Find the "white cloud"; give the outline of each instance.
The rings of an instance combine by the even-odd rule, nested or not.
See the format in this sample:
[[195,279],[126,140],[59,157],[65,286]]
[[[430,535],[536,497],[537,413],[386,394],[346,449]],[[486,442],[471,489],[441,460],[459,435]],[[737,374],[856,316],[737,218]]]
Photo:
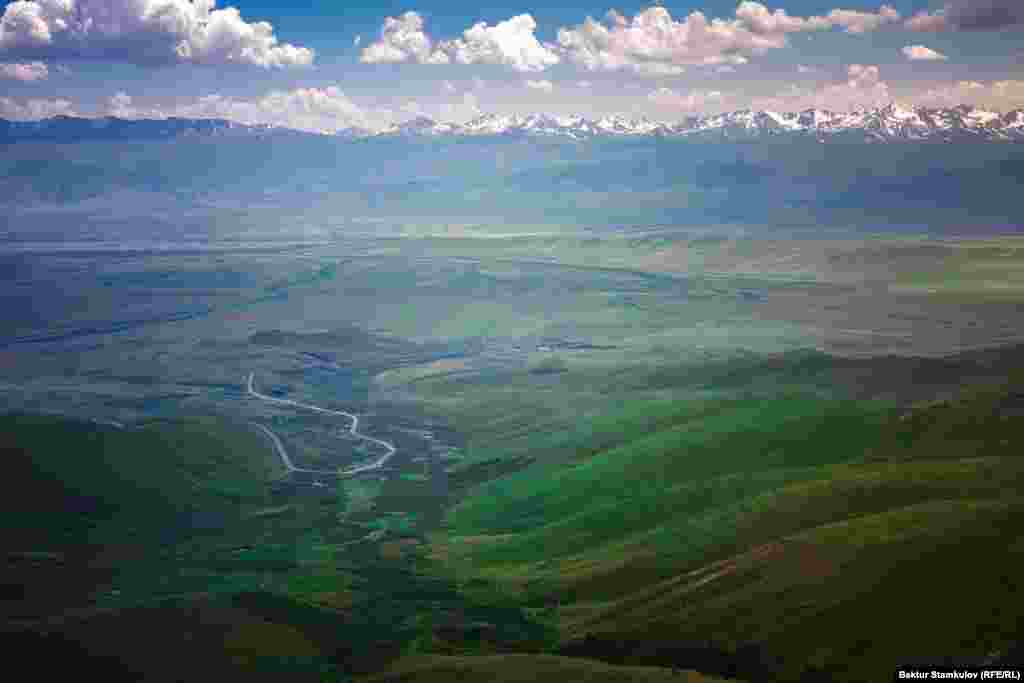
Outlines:
[[274,90],[255,98],[230,97],[218,94],[207,95],[159,109],[138,108],[127,94],[119,92],[108,101],[108,114],[128,119],[178,117],[193,119],[225,119],[245,124],[281,126],[318,133],[332,133],[349,127],[381,128],[391,123],[392,113],[384,110],[371,112],[363,110],[334,85],[324,88],[297,88],[293,90]]
[[[225,119],[248,125],[272,125],[318,133],[331,133],[351,127],[360,127],[373,130],[384,128],[395,119],[394,112],[384,109],[366,110],[352,101],[338,87],[330,86],[323,88],[300,88],[288,91],[272,91],[256,98],[238,98],[215,94],[203,96],[165,106],[139,106],[131,96],[121,90],[107,99],[103,114],[126,119],[161,119],[171,117],[203,119],[212,118]],[[403,105],[402,111],[407,114],[421,114],[422,110],[416,102],[410,100]]]
[[[374,130],[385,128],[398,118],[395,112],[385,109],[364,109],[348,98],[338,87],[329,86],[322,88],[299,88],[287,91],[271,91],[256,98],[242,98],[213,94],[191,99],[160,107],[139,106],[129,94],[120,91],[107,99],[103,114],[127,119],[180,117],[200,119],[213,118],[229,120],[248,125],[272,125],[318,133],[332,133],[346,128],[359,127]],[[400,111],[405,117],[426,113],[419,103],[410,99],[401,106]]]
[[940,107],[948,107],[965,104],[1003,111],[1020,108],[1024,108],[1024,80],[1008,80],[985,82],[963,81],[928,89],[921,93],[912,96],[914,103],[921,106]]
[[0,118],[11,120],[37,120],[60,115],[72,116],[77,115],[71,102],[64,99],[31,99],[19,101],[6,97],[0,97]]
[[424,22],[422,16],[414,11],[408,11],[398,17],[386,17],[381,32],[380,39],[364,48],[359,59],[364,63],[396,63],[409,61],[430,64],[445,64],[450,62],[448,55],[434,48],[433,42],[424,31]]
[[880,68],[876,65],[871,65],[851,64],[848,68],[848,80],[847,85],[852,88],[870,88],[880,83]]
[[849,33],[860,34],[877,30],[888,24],[900,22],[901,16],[892,6],[882,5],[877,13],[840,9],[834,9],[825,17],[833,26],[842,27]]
[[422,116],[425,112],[418,102],[414,100],[409,100],[399,108],[402,114],[412,117]]
[[670,110],[688,112],[702,112],[710,105],[717,105],[721,103],[724,95],[718,91],[706,91],[694,90],[684,93],[680,93],[668,88],[662,87],[648,94],[648,99],[659,107]]
[[787,34],[841,28],[852,33],[863,33],[900,20],[899,12],[883,4],[877,13],[835,9],[826,16],[796,17],[781,9],[771,11],[763,4],[747,0],[738,5],[733,19],[708,19],[702,12],[694,11],[681,21],[674,20],[668,10],[660,6],[647,8],[629,20],[614,10],[608,13],[605,24],[588,17],[578,26],[559,29],[557,36],[560,49],[570,61],[588,70],[629,70],[648,75],[669,75],[682,73],[688,65],[736,65],[746,63],[750,58],[788,45]]
[[0,53],[66,58],[100,58],[144,64],[153,63],[243,64],[271,67],[305,66],[312,64],[313,50],[279,42],[268,22],[246,22],[235,7],[215,8],[216,0],[18,0],[7,5],[0,21]]
[[190,104],[176,108],[175,115],[200,118],[219,117],[249,124],[264,124],[279,125],[313,132],[332,133],[338,130],[355,126],[369,128],[378,128],[390,123],[390,112],[375,112],[372,116],[357,105],[335,86],[323,88],[300,88],[289,91],[273,91],[259,98],[250,100],[214,95],[203,97]]
[[909,45],[902,48],[901,51],[906,58],[913,61],[941,61],[949,59],[943,54],[942,54],[923,45]]
[[132,98],[126,93],[120,90],[108,99],[108,112],[114,116],[123,116],[124,112],[131,110]]
[[578,88],[587,89],[591,88],[594,84],[588,80],[580,80],[575,83]]
[[37,61],[25,63],[0,63],[0,78],[4,78],[27,82],[39,81],[47,78],[49,74],[49,69],[45,63]]
[[745,1],[740,3],[735,12],[736,20],[733,26],[743,28],[756,35],[782,35],[788,33],[828,29],[832,26],[827,19],[818,16],[805,18],[791,16],[783,9],[777,9],[773,12],[759,2]]
[[[560,28],[557,34],[559,45],[570,61],[587,70],[630,70],[647,75],[670,75],[684,72],[687,65],[726,63],[745,60],[740,43],[733,28],[709,23],[701,12],[693,12],[682,22],[675,21],[664,7],[652,7],[638,14],[630,21],[616,13],[609,14],[610,26],[587,17],[583,24],[570,28]],[[748,45],[749,50],[782,46],[779,41],[759,39],[747,30],[740,31],[756,45]]]
[[537,24],[530,14],[522,14],[492,26],[481,21],[465,31],[462,38],[442,43],[442,49],[451,54],[455,61],[464,64],[495,64],[508,66],[517,71],[524,72],[541,71],[560,62],[560,58],[553,50],[539,42],[534,34]]
[[549,80],[526,80],[524,84],[527,88],[541,91],[549,93],[553,91],[555,85]]
[[487,64],[504,65],[521,72],[538,72],[558,63],[561,59],[554,50],[538,41],[535,35],[536,23],[530,14],[522,14],[490,26],[485,22],[479,22],[463,32],[462,37],[435,43],[426,33],[422,16],[414,11],[409,11],[398,17],[386,17],[380,39],[365,48],[360,58],[363,63],[383,63],[414,62],[424,64]]
[[462,123],[477,117],[482,113],[477,96],[472,93],[468,92],[462,95],[457,101],[446,103],[441,105],[438,111],[438,117],[441,121]]
[[826,83],[813,90],[806,90],[794,87],[787,91],[771,97],[757,97],[749,100],[747,106],[756,109],[780,111],[795,111],[810,108],[819,108],[840,111],[879,107],[887,104],[893,99],[888,84],[881,79],[880,68],[876,65],[853,64],[848,67],[845,81]]
[[157,108],[141,107],[136,105],[133,98],[123,91],[118,91],[106,100],[106,105],[103,111],[104,115],[125,119],[162,119],[181,115],[176,110],[165,111]]

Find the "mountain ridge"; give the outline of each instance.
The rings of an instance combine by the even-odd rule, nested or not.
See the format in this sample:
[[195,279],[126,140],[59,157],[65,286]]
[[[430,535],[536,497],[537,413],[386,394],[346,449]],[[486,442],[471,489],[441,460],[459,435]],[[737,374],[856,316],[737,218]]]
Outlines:
[[613,115],[593,119],[578,115],[558,116],[548,114],[510,115],[484,114],[464,123],[438,122],[422,117],[388,127],[373,136],[495,136],[528,135],[586,139],[600,137],[619,137],[734,138],[747,139],[790,134],[815,136],[822,140],[835,137],[860,138],[868,142],[907,140],[927,140],[950,141],[965,139],[1004,141],[1024,141],[1024,108],[1002,114],[964,105],[947,108],[912,108],[891,104],[884,107],[846,112],[837,112],[825,109],[808,109],[797,112],[778,112],[759,110],[741,110],[714,115],[690,116],[677,123],[654,122],[644,117],[635,118]]
[[907,107],[891,104],[882,107],[844,112],[816,108],[793,112],[777,112],[765,110],[741,110],[711,115],[691,115],[675,123],[657,122],[647,118],[612,115],[594,118],[537,113],[525,115],[483,114],[463,123],[443,122],[421,116],[374,131],[357,127],[343,128],[332,133],[318,133],[269,124],[247,124],[224,119],[206,118],[127,119],[109,116],[98,118],[60,116],[34,121],[12,121],[0,119],[0,143],[27,141],[71,142],[91,140],[164,139],[181,137],[320,136],[348,139],[383,138],[493,137],[543,137],[582,140],[601,138],[636,138],[651,137],[708,140],[753,140],[789,136],[812,138],[824,142],[831,139],[870,142],[924,141],[941,142],[978,141],[1024,142],[1024,108],[1001,113],[964,105],[946,108]]

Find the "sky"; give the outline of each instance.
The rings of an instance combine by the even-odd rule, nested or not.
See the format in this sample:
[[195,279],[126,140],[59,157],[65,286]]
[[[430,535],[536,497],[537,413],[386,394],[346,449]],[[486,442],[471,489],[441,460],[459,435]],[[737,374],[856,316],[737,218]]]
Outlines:
[[327,133],[350,127],[374,129],[417,116],[462,122],[482,113],[620,115],[666,121],[745,108],[792,111],[815,107],[840,111],[896,103],[908,106],[972,105],[999,111],[1024,108],[1024,0],[892,0],[884,4],[862,0],[780,0],[781,5],[749,0],[599,4],[567,0],[533,4],[418,0],[360,5],[334,0],[236,0],[20,0],[4,3],[0,24],[0,118],[30,120],[61,114],[137,118],[176,116],[226,118],[246,123],[268,123]]

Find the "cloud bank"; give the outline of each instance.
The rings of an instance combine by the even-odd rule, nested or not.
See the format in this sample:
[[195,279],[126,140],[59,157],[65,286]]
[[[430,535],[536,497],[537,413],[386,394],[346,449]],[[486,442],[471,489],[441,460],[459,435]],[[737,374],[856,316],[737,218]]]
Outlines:
[[558,63],[560,59],[557,53],[539,42],[535,35],[536,23],[530,14],[522,14],[490,26],[485,22],[480,22],[465,30],[459,39],[435,42],[425,33],[423,17],[415,11],[409,11],[398,17],[386,17],[379,40],[365,47],[359,59],[365,64],[411,62],[423,64],[483,64],[504,65],[521,72],[536,72]]
[[684,93],[680,93],[668,88],[663,87],[655,90],[648,94],[648,99],[658,107],[671,112],[681,112],[690,113],[706,111],[710,105],[720,106],[723,100],[723,94],[719,91],[710,91],[694,90]]
[[117,92],[107,100],[103,114],[127,119],[176,117],[201,119],[212,118],[225,119],[248,125],[274,125],[310,132],[329,134],[346,128],[357,127],[370,129],[383,127],[391,122],[392,112],[384,110],[367,111],[352,101],[336,85],[323,88],[299,88],[288,91],[275,90],[257,98],[241,98],[212,94],[164,107],[139,107],[130,95],[124,92]]
[[67,99],[49,99],[35,98],[20,102],[8,97],[0,97],[0,118],[19,121],[37,120],[60,115],[72,116],[76,114],[73,104]]
[[841,28],[850,33],[864,33],[898,21],[902,17],[892,8],[883,4],[877,13],[837,9],[824,16],[799,17],[790,15],[783,9],[770,10],[759,2],[745,1],[738,5],[733,19],[708,19],[702,12],[694,11],[681,21],[675,20],[666,8],[658,6],[641,11],[630,20],[615,11],[608,12],[605,24],[588,17],[580,26],[558,30],[558,44],[570,60],[589,71],[625,69],[653,76],[678,74],[695,65],[738,65],[748,62],[749,58],[788,45],[787,34]]
[[49,74],[49,70],[46,64],[38,61],[24,63],[0,63],[0,78],[12,79],[24,82],[32,82],[46,79]]
[[556,44],[541,43],[535,36],[536,23],[530,14],[519,15],[490,27],[483,21],[464,31],[461,38],[436,42],[425,32],[423,17],[413,10],[399,17],[386,17],[379,39],[361,52],[363,63],[478,64],[500,64],[518,71],[537,72],[566,60],[591,71],[625,69],[653,76],[676,75],[693,65],[736,65],[746,63],[751,56],[787,46],[787,34],[840,28],[849,33],[865,33],[900,21],[902,17],[893,7],[882,5],[877,12],[836,9],[823,16],[800,17],[789,15],[784,9],[769,10],[764,4],[747,0],[739,4],[732,19],[711,19],[696,10],[680,21],[662,6],[649,7],[629,19],[612,9],[603,23],[588,16],[581,25],[558,28]]
[[931,88],[913,98],[916,104],[935,107],[948,107],[967,104],[1005,111],[1024,107],[1024,80],[1004,80],[984,82],[962,80],[949,84]]
[[178,63],[215,64],[245,64],[268,68],[305,66],[313,63],[313,50],[279,42],[268,22],[246,22],[235,7],[216,9],[214,0],[18,0],[7,5],[0,20],[0,53],[54,58],[105,59],[142,64]]

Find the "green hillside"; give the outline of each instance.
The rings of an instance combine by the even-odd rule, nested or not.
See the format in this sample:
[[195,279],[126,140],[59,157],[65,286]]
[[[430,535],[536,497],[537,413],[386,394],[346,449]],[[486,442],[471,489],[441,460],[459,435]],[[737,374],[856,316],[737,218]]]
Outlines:
[[[908,411],[885,403],[829,400],[814,396],[738,399],[687,409],[626,441],[567,466],[536,465],[476,489],[449,512],[446,529],[434,537],[433,557],[470,592],[524,599],[558,625],[566,652],[633,663],[665,660],[672,645],[695,662],[716,653],[762,652],[772,660],[778,680],[794,680],[822,670],[842,681],[878,680],[907,658],[996,659],[1018,641],[1024,603],[1016,599],[1024,584],[1024,460],[1020,455],[1022,400],[1012,381],[964,390],[957,400],[919,405]],[[752,677],[765,660],[757,660],[737,677]],[[648,644],[618,652],[609,643]]]

